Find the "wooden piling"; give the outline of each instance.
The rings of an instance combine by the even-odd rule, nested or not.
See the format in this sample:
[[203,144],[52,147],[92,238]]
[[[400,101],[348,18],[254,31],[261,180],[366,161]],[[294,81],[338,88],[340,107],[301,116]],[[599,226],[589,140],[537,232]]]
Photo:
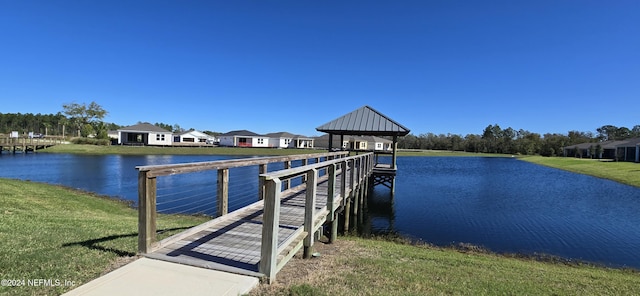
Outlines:
[[140,254],[145,254],[151,251],[153,244],[156,240],[156,177],[150,178],[147,175],[147,171],[140,171],[138,176],[139,192],[138,205],[139,219],[138,232],[139,230],[138,241],[138,250]]
[[265,275],[268,282],[272,283],[276,280],[277,264],[278,234],[279,224],[281,187],[282,182],[276,178],[277,179],[263,180],[266,192],[264,202],[263,222],[261,244],[261,258],[259,266],[259,271]]
[[304,240],[304,246],[303,257],[306,259],[310,259],[313,252],[314,237],[313,233],[315,232],[314,226],[315,207],[317,188],[317,181],[318,173],[317,169],[312,169],[307,172],[305,208],[304,225],[304,230],[307,234]]
[[333,243],[337,238],[338,222],[336,218],[336,206],[334,202],[335,198],[337,176],[336,175],[336,165],[335,164],[328,166],[328,173],[327,206],[329,213],[326,221],[330,223],[330,230],[329,243]]
[[219,169],[217,173],[217,215],[218,217],[226,215],[228,212],[228,207],[229,185],[229,169]]

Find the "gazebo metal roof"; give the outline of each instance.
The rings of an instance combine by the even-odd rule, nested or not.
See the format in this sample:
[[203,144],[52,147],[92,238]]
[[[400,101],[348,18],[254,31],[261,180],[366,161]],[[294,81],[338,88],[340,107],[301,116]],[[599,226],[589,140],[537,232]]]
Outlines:
[[340,135],[361,135],[384,136],[403,136],[408,134],[410,130],[393,120],[372,108],[366,105],[358,109],[327,123],[316,128],[317,131]]

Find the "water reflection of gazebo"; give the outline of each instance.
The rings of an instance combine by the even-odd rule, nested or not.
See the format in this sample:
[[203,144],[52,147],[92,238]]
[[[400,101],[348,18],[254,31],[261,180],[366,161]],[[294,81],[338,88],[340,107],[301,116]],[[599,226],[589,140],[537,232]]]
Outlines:
[[[328,149],[333,151],[333,139],[334,135],[340,136],[340,147],[337,149],[343,149],[344,136],[370,136],[387,137],[391,138],[393,143],[391,153],[385,150],[379,151],[374,150],[376,162],[373,172],[373,186],[380,184],[390,188],[392,193],[395,191],[395,185],[397,149],[397,141],[399,136],[404,136],[408,134],[410,130],[393,120],[379,112],[369,106],[364,106],[316,128],[316,130],[329,134],[329,144]],[[378,161],[380,155],[388,155],[391,154],[391,163],[387,164]]]

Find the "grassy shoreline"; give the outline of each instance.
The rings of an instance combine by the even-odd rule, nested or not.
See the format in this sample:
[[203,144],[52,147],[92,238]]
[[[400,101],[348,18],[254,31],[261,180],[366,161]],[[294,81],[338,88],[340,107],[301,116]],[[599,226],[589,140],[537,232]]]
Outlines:
[[521,160],[537,164],[564,170],[596,177],[611,180],[631,186],[640,187],[640,164],[631,162],[624,162],[604,161],[592,159],[584,159],[565,157],[553,157],[531,156],[520,157]]
[[426,245],[411,245],[406,242],[381,238],[365,239],[354,237],[341,237],[332,245],[320,244],[317,248],[322,256],[309,260],[301,259],[298,254],[278,275],[281,280],[272,286],[261,284],[251,295],[631,295],[635,294],[640,283],[640,274],[632,270],[613,269],[576,263],[568,264],[557,262],[538,261],[527,258],[511,257],[470,249],[439,248]]
[[[24,280],[43,279],[61,282],[61,286],[38,286],[0,287],[0,295],[58,295],[77,287],[109,271],[118,265],[135,258],[137,250],[137,211],[130,207],[128,203],[103,196],[59,186],[9,179],[0,179],[0,251],[0,280]],[[158,229],[170,230],[163,237],[207,220],[201,217],[160,215]]]
[[[640,273],[632,270],[616,269],[588,265],[547,262],[487,253],[472,249],[451,249],[409,244],[401,240],[367,239],[348,236],[339,238],[334,245],[318,243],[316,248],[323,256],[310,260],[295,259],[279,273],[279,282],[272,286],[261,285],[251,295],[356,295],[490,294],[567,294],[622,295],[635,293],[640,285]],[[63,187],[18,180],[0,179],[0,264],[0,279],[47,279],[72,282],[72,286],[0,287],[0,295],[42,295],[61,294],[93,279],[136,257],[137,229],[137,212],[123,202]],[[202,222],[206,218],[187,216],[160,216],[158,229],[173,229],[174,232]]]

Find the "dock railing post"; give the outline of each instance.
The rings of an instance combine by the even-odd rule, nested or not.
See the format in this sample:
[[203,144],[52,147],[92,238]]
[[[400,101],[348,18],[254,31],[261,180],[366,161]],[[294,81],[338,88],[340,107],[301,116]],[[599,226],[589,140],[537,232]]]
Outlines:
[[347,198],[346,197],[347,175],[347,165],[348,165],[347,161],[341,161],[340,164],[341,168],[340,179],[341,180],[340,187],[340,194],[342,198],[342,206],[344,206]]
[[359,156],[358,158],[354,159],[354,169],[355,173],[354,178],[355,185],[354,186],[354,193],[352,193],[354,200],[353,213],[357,215],[358,213],[359,208],[360,190],[361,172],[362,158]]
[[[259,191],[258,196],[258,200],[263,200],[265,196],[265,186],[263,178],[259,178],[259,184],[258,189]],[[268,168],[267,165],[268,164],[260,164],[259,167],[259,175],[267,173]]]
[[[305,158],[301,160],[302,162],[301,166],[304,166],[308,165],[308,160],[309,159]],[[306,181],[306,175],[303,175],[302,178],[302,183],[305,183]]]
[[337,238],[337,234],[338,224],[335,215],[336,208],[335,201],[336,182],[337,178],[336,173],[336,164],[332,164],[328,166],[328,172],[327,208],[329,209],[329,213],[327,221],[330,223],[331,231],[329,239],[329,243],[333,243]]
[[365,195],[366,189],[366,174],[367,176],[366,170],[366,166],[367,168],[366,161],[367,157],[366,155],[361,158],[360,163],[360,175],[359,177],[360,181],[359,185],[360,189],[360,208],[361,212],[363,210],[364,200],[366,197],[366,193]]
[[[286,180],[284,180],[284,190],[286,190],[290,189],[290,180],[288,179]],[[284,162],[284,169],[290,169],[291,167],[291,161],[289,160]]]
[[268,180],[264,177],[259,177],[263,180],[263,184],[265,184],[265,193],[263,219],[261,250],[261,258],[259,266],[259,271],[265,275],[269,283],[274,282],[276,278],[277,266],[278,232],[279,226],[281,188],[282,184],[281,180],[277,178]]
[[156,177],[147,177],[147,171],[140,171],[138,175],[138,238],[138,253],[145,254],[150,252],[154,243],[156,242]]
[[[351,203],[354,194],[355,180],[355,160],[353,159],[348,160],[349,174],[349,183],[350,181],[349,189],[349,193],[344,197],[345,201],[344,214],[344,231],[346,234],[349,230],[350,225]],[[346,174],[346,170],[344,173]]]
[[217,215],[218,217],[226,215],[228,212],[228,206],[229,184],[229,169],[219,169],[217,172]]
[[306,260],[310,258],[313,251],[314,237],[314,231],[315,227],[314,223],[316,198],[318,173],[317,169],[311,169],[306,174],[307,178],[306,187],[305,209],[304,222],[304,229],[307,234],[304,240],[304,245],[303,256]]

